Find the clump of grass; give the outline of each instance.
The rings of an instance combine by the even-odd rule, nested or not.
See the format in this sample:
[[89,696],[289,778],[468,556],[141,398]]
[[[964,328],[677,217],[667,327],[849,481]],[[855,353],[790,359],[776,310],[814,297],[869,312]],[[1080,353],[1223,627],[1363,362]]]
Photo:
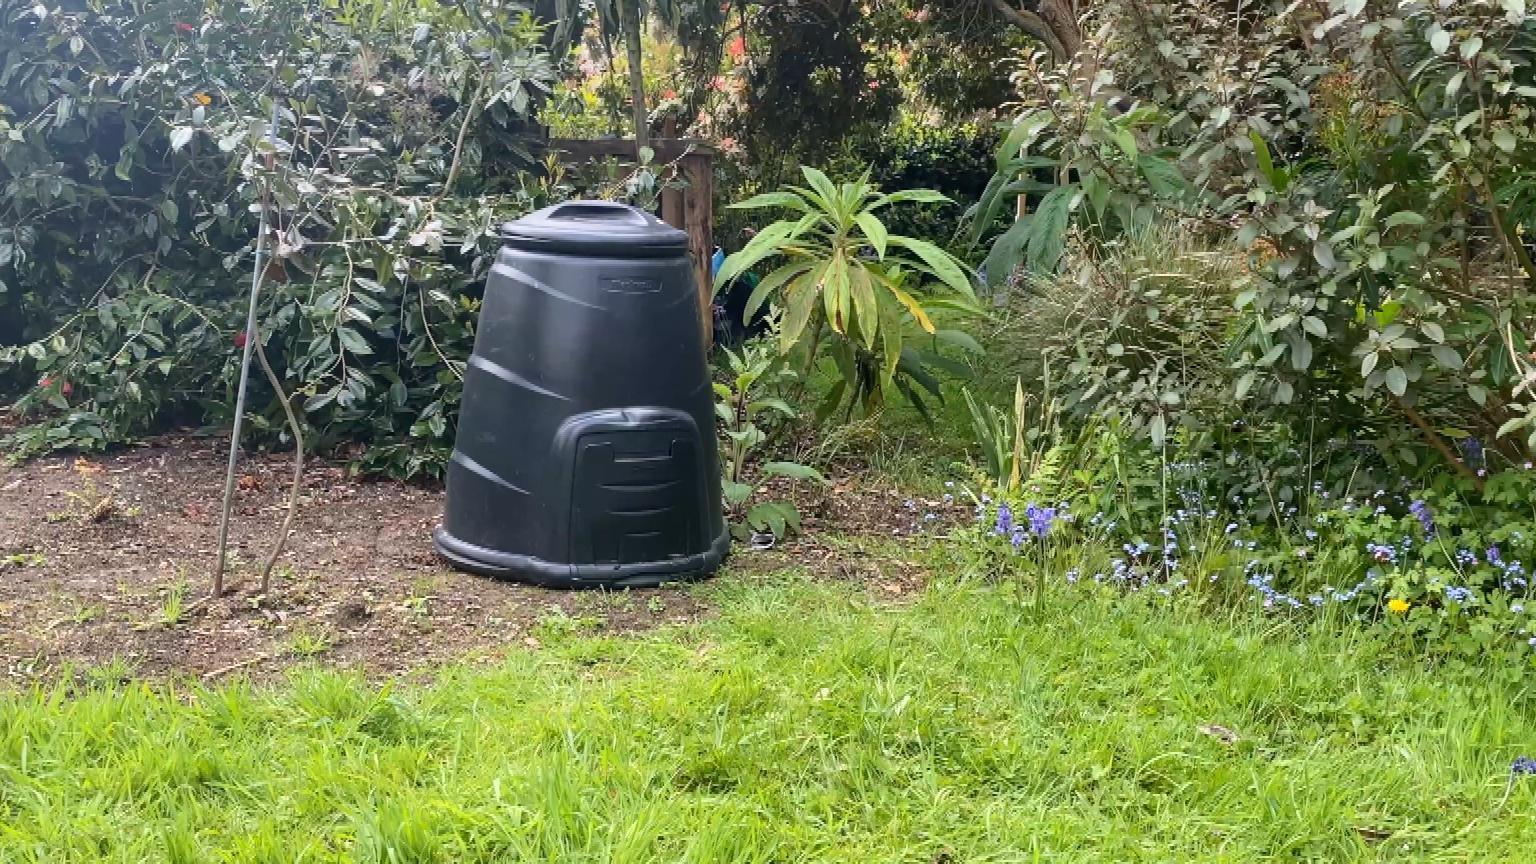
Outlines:
[[331,646],[330,637],[322,631],[306,628],[300,628],[294,632],[288,641],[287,648],[287,653],[297,658],[312,658],[323,654],[330,650]]
[[1369,634],[1304,625],[1286,629],[1247,615],[1224,620],[1184,602],[1085,590],[1051,592],[1038,616],[1003,586],[938,582],[915,604],[880,606],[852,589],[789,576],[702,587],[721,612],[706,622],[618,640],[549,615],[541,650],[513,653],[502,666],[447,669],[429,684],[375,686],[343,673],[306,668],[278,686],[182,690],[110,683],[82,692],[44,686],[0,700],[0,788],[5,794],[0,861],[195,860],[315,862],[691,861],[695,862],[1505,860],[1536,837],[1536,778],[1509,778],[1513,758],[1536,752],[1536,717],[1529,694],[1489,678],[1425,668]]
[[173,627],[181,623],[185,614],[185,597],[188,584],[184,578],[179,578],[169,589],[158,613],[158,620],[161,625],[167,627]]

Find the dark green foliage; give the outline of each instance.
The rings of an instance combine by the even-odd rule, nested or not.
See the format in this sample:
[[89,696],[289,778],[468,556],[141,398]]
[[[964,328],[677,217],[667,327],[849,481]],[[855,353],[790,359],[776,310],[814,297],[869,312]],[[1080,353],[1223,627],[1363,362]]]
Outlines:
[[[0,181],[7,195],[0,236],[0,398],[14,400],[24,424],[7,442],[22,455],[65,447],[98,448],[178,424],[200,425],[228,421],[259,211],[264,200],[273,216],[260,319],[267,351],[303,409],[315,446],[373,445],[361,455],[367,467],[403,474],[435,471],[450,440],[460,362],[469,352],[480,280],[490,261],[492,226],[541,202],[550,190],[526,188],[515,170],[529,161],[522,143],[525,121],[552,75],[537,29],[523,13],[426,4],[407,8],[375,0],[215,4],[129,1],[47,7],[0,2]],[[282,411],[259,384],[253,401],[258,439],[274,441]],[[266,140],[275,109],[280,140]]]
[[890,232],[947,244],[955,235],[963,213],[981,197],[994,171],[993,155],[1001,137],[997,126],[973,123],[929,124],[908,115],[891,124],[878,136],[853,143],[846,160],[852,172],[869,165],[873,182],[885,189],[932,189],[952,199],[948,202],[922,204],[891,211],[886,218]]

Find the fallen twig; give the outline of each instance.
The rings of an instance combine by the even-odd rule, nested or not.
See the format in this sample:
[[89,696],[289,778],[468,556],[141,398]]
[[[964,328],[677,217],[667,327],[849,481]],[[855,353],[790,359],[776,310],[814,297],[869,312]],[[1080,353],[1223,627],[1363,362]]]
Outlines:
[[200,677],[205,681],[210,681],[230,672],[262,662],[271,658],[270,654],[263,653],[207,672]]

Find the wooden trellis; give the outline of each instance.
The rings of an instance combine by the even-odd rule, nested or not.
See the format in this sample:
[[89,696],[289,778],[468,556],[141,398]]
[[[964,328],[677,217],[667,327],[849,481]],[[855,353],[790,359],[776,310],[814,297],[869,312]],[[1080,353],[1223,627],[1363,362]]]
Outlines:
[[[661,220],[688,233],[690,255],[695,271],[706,348],[711,347],[713,332],[713,281],[711,271],[711,259],[713,252],[713,163],[715,152],[707,143],[693,139],[661,138],[651,140],[648,145],[654,153],[654,164],[673,167],[671,176],[663,176],[664,181],[682,180],[683,188],[668,184],[661,192]],[[631,163],[637,160],[634,139],[607,139],[551,139],[548,144],[550,150],[559,154],[562,160],[569,163],[595,162],[610,159]]]

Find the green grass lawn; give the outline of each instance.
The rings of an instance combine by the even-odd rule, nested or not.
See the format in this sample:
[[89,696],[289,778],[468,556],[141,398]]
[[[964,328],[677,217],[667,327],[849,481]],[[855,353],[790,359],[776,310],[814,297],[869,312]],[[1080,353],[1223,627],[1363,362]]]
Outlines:
[[[730,575],[702,588],[722,610],[714,621],[639,637],[604,638],[546,627],[542,649],[513,654],[497,667],[446,670],[432,685],[379,688],[327,671],[302,672],[280,687],[206,690],[137,684],[0,696],[0,861],[785,862],[1527,860],[1536,837],[1536,777],[1507,789],[1511,758],[1536,751],[1536,721],[1528,694],[1395,659],[1381,643],[1081,592],[1055,596],[1039,618],[1007,592],[972,584],[936,586],[910,607],[873,606],[856,588],[830,587],[789,574],[756,580]],[[1237,734],[1227,744],[1211,723]]]

